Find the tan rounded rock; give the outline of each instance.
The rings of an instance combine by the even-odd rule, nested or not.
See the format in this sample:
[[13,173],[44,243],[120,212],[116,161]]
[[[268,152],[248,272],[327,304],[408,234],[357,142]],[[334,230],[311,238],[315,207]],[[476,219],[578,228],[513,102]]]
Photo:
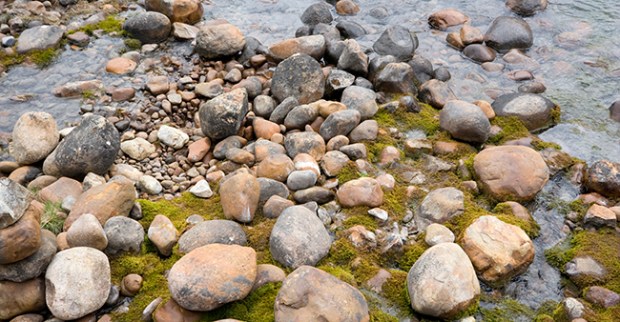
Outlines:
[[154,321],[161,322],[196,322],[200,321],[201,316],[199,313],[187,310],[182,307],[172,299],[169,299],[164,305],[159,305],[153,314]]
[[138,293],[142,286],[143,279],[140,275],[136,274],[127,274],[123,279],[121,285],[121,294],[125,296],[134,296]]
[[354,207],[359,206],[378,207],[383,204],[383,198],[384,194],[380,184],[374,178],[363,177],[363,178],[352,180],[347,182],[340,187],[337,192],[337,196],[338,200],[343,207]]
[[0,264],[8,264],[17,262],[33,254],[40,248],[41,241],[40,218],[43,210],[42,207],[33,202],[26,210],[23,216],[15,223],[5,228],[0,230]]
[[118,57],[109,61],[106,65],[106,71],[113,74],[122,75],[131,73],[135,70],[137,66],[136,62],[130,59],[122,57]]
[[262,161],[260,163],[257,168],[257,177],[264,177],[276,180],[281,182],[285,182],[288,176],[295,168],[293,161],[285,154],[277,154],[269,156]]
[[78,218],[68,230],[66,237],[67,242],[70,247],[80,247],[78,246],[91,247],[100,250],[104,250],[108,244],[108,240],[102,226],[94,215],[90,214],[84,214]]
[[9,146],[9,152],[19,164],[32,164],[45,158],[51,153],[58,143],[60,138],[56,122],[52,116],[45,112],[29,112],[22,115],[15,124],[12,135],[12,140]]
[[247,173],[237,173],[230,177],[223,179],[220,185],[220,194],[223,211],[227,219],[233,219],[237,221],[246,223],[251,222],[258,206],[260,195],[260,185],[256,178],[252,175]]
[[276,123],[258,117],[253,120],[253,127],[254,133],[257,138],[261,138],[269,140],[275,134],[280,132],[280,126]]
[[36,312],[45,309],[45,283],[42,278],[38,278],[19,283],[8,281],[0,281],[0,304],[0,320],[8,320],[18,315],[30,312]]

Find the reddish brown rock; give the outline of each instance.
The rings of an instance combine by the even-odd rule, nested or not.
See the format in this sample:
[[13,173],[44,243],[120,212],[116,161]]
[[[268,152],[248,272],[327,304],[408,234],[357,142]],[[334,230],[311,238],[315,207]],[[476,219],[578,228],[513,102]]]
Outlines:
[[444,30],[449,27],[459,25],[466,22],[470,19],[462,13],[454,9],[444,9],[434,13],[429,16],[428,21],[429,25],[435,29]]
[[274,154],[276,155],[271,155],[264,159],[258,166],[256,171],[258,177],[264,177],[276,180],[281,182],[285,182],[289,174],[295,169],[293,161],[285,154]]
[[66,177],[62,177],[56,181],[48,186],[44,188],[39,192],[39,196],[41,201],[45,202],[60,203],[67,197],[71,196],[77,200],[82,193],[83,189],[82,185],[79,181]]
[[172,299],[169,299],[165,304],[158,306],[153,315],[153,320],[160,322],[196,322],[200,321],[201,314],[191,311],[185,309],[179,305]]
[[192,162],[198,162],[202,160],[206,156],[209,151],[211,147],[211,142],[209,138],[206,137],[192,143],[188,147],[188,159]]
[[167,16],[171,22],[178,22],[190,24],[194,24],[200,21],[204,12],[202,4],[199,0],[146,0],[145,3],[146,9],[150,11],[157,11]]
[[233,219],[243,223],[251,222],[257,209],[260,196],[260,185],[256,178],[250,174],[241,172],[224,179],[220,184],[220,188],[219,192],[221,197],[221,203],[224,214],[227,219]]
[[122,57],[118,57],[109,61],[106,65],[106,71],[113,74],[122,75],[131,73],[135,70],[137,66],[136,62],[130,59]]
[[360,10],[359,6],[354,2],[351,0],[341,0],[336,3],[336,12],[340,15],[356,15]]
[[41,244],[41,239],[40,220],[43,209],[42,205],[37,202],[32,202],[23,215],[17,222],[5,228],[0,230],[0,264],[10,264],[21,260],[35,253],[39,248]]
[[27,281],[21,283],[17,283],[8,281],[0,281],[0,304],[0,320],[7,320],[18,315],[31,312],[36,312],[45,309],[45,283],[42,278],[38,278]]

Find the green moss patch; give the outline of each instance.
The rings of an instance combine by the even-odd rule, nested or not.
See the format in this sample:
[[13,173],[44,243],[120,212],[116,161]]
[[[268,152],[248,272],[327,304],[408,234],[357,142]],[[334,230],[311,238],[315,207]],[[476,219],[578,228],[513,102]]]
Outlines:
[[196,214],[200,215],[207,220],[216,219],[225,219],[220,201],[219,194],[214,194],[210,199],[203,199],[195,197],[190,192],[184,192],[180,198],[176,198],[172,200],[163,200],[153,201],[141,199],[137,201],[142,205],[143,217],[140,221],[144,228],[148,229],[155,216],[159,214],[167,216],[179,231],[183,231],[187,227],[186,219],[191,215]]
[[500,145],[508,141],[521,138],[527,137],[530,135],[529,131],[518,117],[514,116],[506,117],[496,116],[491,122],[492,126],[493,125],[499,126],[502,130],[497,134],[489,138],[487,142],[493,144]]
[[378,228],[378,224],[376,219],[370,215],[368,213],[369,208],[364,206],[357,206],[359,207],[347,208],[342,211],[348,216],[343,222],[343,228],[347,229],[357,225],[361,225],[372,232]]
[[125,34],[125,33],[122,27],[123,21],[115,15],[110,15],[101,21],[94,23],[86,25],[73,32],[82,31],[90,35],[93,35],[94,31],[98,30],[102,30],[105,34],[115,34],[121,36]]
[[417,129],[424,131],[429,136],[435,134],[439,129],[439,111],[427,104],[419,102],[421,109],[419,113],[408,112],[403,108],[399,108],[392,113],[385,109],[381,109],[375,114],[374,119],[378,122],[380,126],[387,127],[395,127],[405,131]]
[[336,176],[338,180],[338,184],[341,185],[349,181],[360,178],[362,176],[359,172],[357,167],[353,161],[349,161],[340,171]]
[[8,68],[12,66],[27,62],[35,64],[39,67],[42,68],[49,66],[59,54],[61,52],[56,48],[47,48],[49,49],[31,51],[25,54],[7,55],[4,51],[0,51],[0,65]]
[[201,321],[214,321],[222,319],[236,319],[244,321],[275,321],[274,303],[282,283],[268,283],[250,293],[245,299],[227,304],[215,310],[203,314]]
[[488,309],[481,308],[480,311],[484,321],[493,322],[498,322],[522,320],[528,320],[532,321],[536,315],[535,311],[513,299],[506,299],[497,304],[494,308]]

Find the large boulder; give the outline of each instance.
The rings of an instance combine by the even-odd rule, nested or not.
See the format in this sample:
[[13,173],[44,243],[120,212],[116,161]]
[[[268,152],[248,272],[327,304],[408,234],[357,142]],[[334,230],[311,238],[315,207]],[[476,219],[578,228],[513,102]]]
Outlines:
[[214,140],[220,140],[233,135],[237,134],[248,111],[248,98],[247,91],[243,88],[239,88],[226,93],[222,94],[212,99],[201,105],[199,111],[201,128],[203,133],[210,138]]
[[64,224],[65,231],[67,231],[75,220],[82,215],[88,213],[93,214],[99,221],[102,226],[111,218],[115,216],[128,216],[134,204],[136,197],[136,192],[133,182],[127,179],[121,178],[91,188],[80,196],[73,206]]
[[471,262],[465,253],[456,243],[440,243],[426,250],[414,264],[409,271],[407,278],[408,293],[413,309],[419,313],[445,319],[451,319],[464,311],[471,305],[475,303],[480,293],[480,285]]
[[528,201],[534,198],[547,182],[549,178],[549,170],[545,162],[539,153],[530,148],[522,146],[499,146],[485,149],[476,155],[474,159],[474,169],[483,190],[499,201]]
[[466,229],[460,242],[464,250],[469,257],[481,279],[490,284],[500,284],[525,271],[532,262],[534,258],[535,252],[533,243],[524,231],[519,227],[505,223],[493,216],[481,216]]
[[272,230],[269,241],[270,250],[273,258],[281,264],[287,267],[295,268],[305,265],[314,265],[320,260],[328,254],[331,246],[331,238],[316,214],[304,206],[293,206],[284,210],[278,218]]
[[196,37],[196,43],[195,50],[198,54],[206,59],[213,59],[235,55],[241,51],[242,51],[246,43],[244,35],[236,26],[226,23],[224,24],[214,24],[201,27]]
[[13,128],[12,136],[12,140],[9,146],[9,152],[19,164],[31,164],[44,159],[52,152],[58,143],[60,137],[56,123],[53,117],[49,114],[45,112],[27,112],[20,117]]
[[247,242],[246,234],[238,223],[230,220],[209,220],[197,224],[183,234],[179,240],[179,251],[183,253],[188,253],[197,248],[203,246],[210,244],[225,244],[245,246]]
[[0,265],[0,280],[7,280],[15,282],[23,282],[37,277],[44,273],[57,251],[57,244],[56,237],[52,232],[45,230],[41,230],[41,245],[34,254],[22,260],[10,264]]
[[28,189],[8,178],[0,178],[0,230],[5,228],[13,224],[19,220],[29,206],[34,196],[33,196]]
[[620,163],[616,163],[606,160],[600,160],[589,166],[587,173],[586,184],[588,188],[601,194],[612,198],[616,198],[620,197]]
[[415,49],[418,47],[418,40],[414,33],[410,31],[406,28],[400,25],[394,25],[388,27],[381,35],[374,44],[373,48],[375,52],[381,55],[389,55],[393,56],[399,60],[404,61],[410,59],[414,54]]
[[154,11],[159,12],[165,15],[173,22],[177,22],[189,24],[194,24],[200,21],[204,12],[202,4],[199,0],[145,0],[145,6],[148,11]]
[[351,321],[366,322],[370,321],[367,303],[362,293],[354,287],[323,271],[310,266],[301,266],[286,277],[278,294],[275,301],[275,322],[294,321]]
[[252,248],[235,245],[211,244],[194,249],[183,257],[173,265],[168,275],[168,285],[172,298],[183,308],[194,311],[210,311],[227,303],[243,299],[250,293],[257,274],[256,253]]
[[489,120],[481,109],[475,105],[459,100],[453,100],[446,103],[440,113],[440,127],[450,133],[450,135],[456,139],[472,143],[484,143],[489,137],[491,128]]
[[325,79],[320,64],[313,58],[305,54],[296,54],[284,60],[277,66],[272,79],[271,90],[274,97],[280,102],[291,96],[296,98],[300,104],[308,104],[322,98],[325,86]]
[[221,197],[221,203],[225,217],[228,219],[233,219],[240,222],[247,223],[251,222],[258,206],[260,195],[260,186],[256,178],[252,174],[241,172],[232,175],[232,176],[224,179],[220,184],[219,193]]
[[59,26],[42,25],[27,29],[21,33],[18,39],[16,49],[19,54],[24,54],[36,50],[43,50],[55,47],[59,44],[65,32]]
[[384,193],[378,181],[373,178],[363,177],[362,178],[351,180],[343,184],[337,191],[338,202],[344,207],[355,207],[359,206],[378,207],[383,204]]
[[40,220],[42,212],[42,206],[37,206],[34,201],[26,210],[22,217],[12,225],[0,230],[0,264],[11,264],[22,260],[34,254],[39,248],[41,244],[41,239]]
[[129,33],[134,38],[139,40],[143,43],[149,44],[162,42],[166,40],[171,32],[172,26],[170,19],[165,15],[159,12],[151,11],[147,12],[138,13],[128,18],[123,25],[123,29]]
[[0,320],[9,320],[12,318],[21,314],[32,312],[37,312],[45,309],[45,281],[40,277],[39,279],[34,279],[19,283],[8,281],[0,281],[0,304]]
[[531,47],[533,43],[533,36],[532,31],[528,23],[521,18],[505,16],[501,16],[496,18],[488,29],[484,37],[485,43],[488,46],[500,52],[505,52],[513,48],[520,49],[527,49]]
[[[64,320],[72,320],[80,318],[98,310],[106,303],[111,287],[111,273],[108,258],[101,252],[93,248],[85,247],[75,247],[57,253],[47,269],[45,276],[46,290],[46,303],[54,317]],[[79,291],[75,289],[79,284]]]
[[120,136],[115,126],[102,116],[94,115],[90,115],[83,118],[78,126],[71,131],[58,145],[53,154],[52,161],[62,175],[75,178],[81,178],[90,172],[102,175],[105,174],[113,163],[120,149]]
[[546,128],[553,124],[553,111],[557,108],[555,104],[548,99],[540,95],[531,93],[514,93],[510,94],[505,94],[497,98],[492,105],[494,111],[497,116],[515,116],[519,118],[530,131],[534,131]]
[[448,221],[457,216],[461,215],[464,211],[464,195],[462,191],[452,187],[436,189],[427,194],[420,205],[418,213],[416,211],[415,220],[419,229],[424,229],[432,223],[443,223]]

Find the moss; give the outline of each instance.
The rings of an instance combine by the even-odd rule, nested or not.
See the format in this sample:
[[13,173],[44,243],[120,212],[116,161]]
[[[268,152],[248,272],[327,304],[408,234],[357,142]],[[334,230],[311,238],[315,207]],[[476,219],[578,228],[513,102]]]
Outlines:
[[251,226],[242,226],[247,236],[248,244],[257,252],[257,264],[270,264],[280,266],[280,264],[275,261],[271,255],[269,245],[269,238],[273,227],[276,221],[275,219],[266,219],[259,221],[259,220]]
[[509,224],[517,226],[524,230],[530,238],[534,238],[538,236],[540,232],[540,227],[532,217],[531,220],[527,220],[519,218],[513,215],[512,208],[508,205],[504,203],[500,203],[493,209],[493,213],[495,213],[497,218]]
[[559,151],[562,150],[561,146],[558,144],[551,142],[547,142],[537,138],[532,141],[532,145],[536,150],[541,151],[548,148],[554,149]]
[[343,228],[347,229],[357,225],[363,225],[367,230],[373,231],[377,229],[378,225],[376,219],[368,214],[369,207],[359,206],[358,207],[348,208],[342,211],[348,216],[343,222]]
[[324,262],[330,263],[334,265],[341,266],[348,266],[353,259],[357,257],[357,251],[353,245],[345,238],[340,238],[332,243],[328,256],[325,258]]
[[200,215],[207,220],[214,219],[223,219],[225,218],[221,204],[219,194],[214,194],[210,199],[203,199],[195,197],[190,192],[185,192],[178,198],[171,200],[163,200],[153,201],[141,199],[137,201],[142,205],[143,217],[140,221],[144,228],[147,229],[156,215],[161,214],[167,216],[172,222],[178,230],[183,231],[187,225],[186,218],[194,214]]
[[439,112],[430,105],[419,102],[421,109],[419,113],[408,112],[403,108],[399,108],[392,113],[385,109],[381,109],[375,114],[374,118],[381,127],[395,127],[403,131],[418,129],[424,131],[429,136],[435,134],[439,129]]
[[577,222],[581,222],[585,216],[586,213],[590,206],[590,205],[586,204],[580,199],[576,199],[568,204],[569,209],[572,211],[577,213]]
[[593,307],[591,311],[586,311],[585,319],[588,321],[607,322],[616,322],[620,316],[620,305],[616,305],[608,308]]
[[387,299],[390,305],[391,305],[399,311],[399,315],[408,316],[414,314],[411,304],[407,288],[407,272],[393,269],[390,272],[392,276],[383,285],[381,295]]
[[385,193],[384,198],[383,204],[381,208],[387,211],[392,218],[392,219],[400,221],[405,217],[407,209],[408,196],[407,195],[407,190],[405,186],[399,185],[397,184],[392,190]]
[[590,256],[604,267],[607,273],[604,279],[583,278],[574,280],[575,284],[581,287],[596,285],[602,286],[620,294],[620,234],[614,230],[605,228],[597,231],[582,231],[575,233],[571,239],[572,249],[568,250],[569,254],[567,256],[573,255],[571,259],[575,257],[584,256]]
[[95,92],[91,90],[86,90],[82,92],[82,99],[85,100],[94,99],[96,96]]
[[574,255],[573,252],[569,252],[561,245],[557,245],[549,249],[545,250],[545,256],[547,263],[559,269],[560,270],[564,270],[565,265],[572,259]]
[[140,40],[132,38],[127,38],[129,39],[125,39],[124,42],[125,45],[128,50],[138,50],[141,48],[142,44]]
[[526,306],[513,299],[507,299],[500,302],[496,307],[489,309],[480,309],[480,311],[484,321],[495,322],[513,321],[525,319],[530,321],[533,320],[536,314],[533,310]]
[[499,145],[507,141],[522,138],[529,136],[529,132],[523,123],[519,118],[515,116],[505,117],[497,116],[492,120],[491,124],[499,127],[502,129],[499,133],[488,139],[488,143]]
[[398,318],[394,316],[377,309],[378,310],[371,310],[370,313],[370,322],[399,322]]
[[551,111],[551,115],[552,123],[555,124],[559,124],[561,120],[561,109],[559,105],[555,105],[553,109]]
[[326,265],[318,266],[317,268],[322,270],[334,276],[342,281],[351,285],[357,288],[357,282],[355,277],[350,270],[344,267],[331,265],[330,263]]
[[8,68],[8,67],[19,64],[23,63],[26,57],[26,56],[17,54],[11,55],[6,54],[6,52],[2,50],[0,50],[0,65],[1,65]]
[[282,283],[268,283],[250,293],[245,299],[227,304],[217,309],[203,314],[200,321],[214,321],[222,319],[236,319],[244,321],[275,321],[274,303]]
[[418,259],[429,247],[424,241],[423,243],[423,237],[419,237],[419,241],[415,243],[406,245],[404,248],[402,256],[397,259],[397,263],[399,268],[405,271],[409,271],[409,270]]
[[49,66],[58,55],[59,51],[55,48],[48,48],[48,49],[32,51],[33,52],[28,53],[28,59],[38,66],[41,67],[45,67]]
[[361,177],[361,176],[356,165],[353,161],[349,161],[340,171],[336,176],[338,180],[338,184],[341,185],[347,182]]
[[124,21],[113,15],[109,15],[104,19],[96,23],[89,24],[82,27],[73,32],[82,31],[90,35],[93,35],[94,31],[98,30],[102,30],[105,34],[115,34],[121,36],[125,34],[125,33],[122,27]]
[[57,214],[62,211],[61,202],[55,203],[49,201],[44,203],[44,210],[41,219],[40,224],[41,228],[46,229],[52,232],[57,235],[62,232],[65,219]]

